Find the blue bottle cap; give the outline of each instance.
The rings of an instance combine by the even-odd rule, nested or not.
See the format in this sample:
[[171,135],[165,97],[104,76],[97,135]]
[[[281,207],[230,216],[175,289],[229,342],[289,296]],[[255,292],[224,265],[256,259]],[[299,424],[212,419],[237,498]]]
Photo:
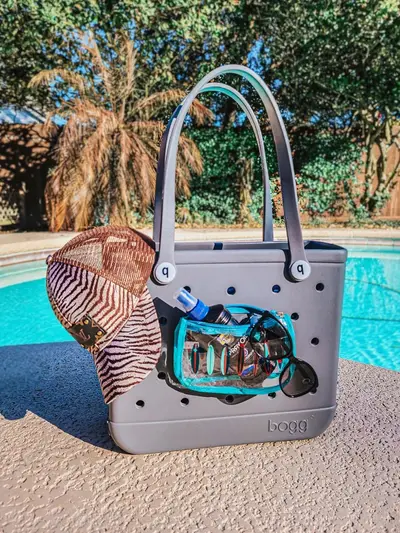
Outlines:
[[180,303],[191,319],[197,320],[201,320],[207,315],[209,311],[209,307],[207,306],[200,300],[195,297],[183,288],[181,288],[174,294],[174,298]]

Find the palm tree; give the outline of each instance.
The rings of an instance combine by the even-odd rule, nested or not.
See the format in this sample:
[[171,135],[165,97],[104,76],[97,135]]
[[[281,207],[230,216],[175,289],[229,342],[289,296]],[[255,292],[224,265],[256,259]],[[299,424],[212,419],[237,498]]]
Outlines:
[[[91,35],[80,33],[79,65],[73,70],[55,69],[39,72],[30,82],[30,86],[51,85],[61,82],[69,89],[64,94],[61,104],[48,115],[47,123],[50,129],[56,115],[63,117],[66,122],[58,139],[55,151],[56,164],[50,175],[46,190],[46,201],[50,230],[57,231],[64,229],[81,230],[93,225],[99,213],[103,213],[103,222],[126,225],[131,223],[134,211],[144,216],[153,198],[155,187],[156,167],[160,137],[165,125],[157,119],[167,106],[181,101],[185,95],[181,90],[170,90],[143,96],[139,91],[140,70],[137,66],[137,51],[126,33],[118,33],[112,47],[113,53],[106,58]],[[177,170],[177,190],[188,196],[190,173],[202,173],[202,161],[198,148],[190,138],[181,136]],[[212,112],[197,101],[192,105],[191,114],[196,123],[202,124],[213,117]]]

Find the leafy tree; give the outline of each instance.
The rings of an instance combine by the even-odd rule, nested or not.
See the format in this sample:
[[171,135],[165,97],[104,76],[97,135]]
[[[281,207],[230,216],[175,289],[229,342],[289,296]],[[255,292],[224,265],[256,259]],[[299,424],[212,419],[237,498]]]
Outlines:
[[[32,79],[31,86],[48,85],[59,94],[58,85],[62,86],[64,97],[60,107],[56,107],[47,119],[50,128],[54,115],[60,115],[67,121],[57,141],[56,156],[56,165],[50,176],[46,191],[50,230],[71,229],[80,230],[93,225],[99,213],[103,213],[102,223],[129,224],[134,210],[144,214],[153,196],[160,136],[165,124],[153,119],[166,105],[181,101],[185,94],[178,89],[155,93],[145,98],[138,96],[135,89],[141,74],[137,67],[134,44],[125,33],[119,33],[113,42],[108,42],[108,49],[112,51],[105,59],[92,35],[80,34],[80,47],[75,70],[55,69],[41,72]],[[178,189],[187,194],[190,171],[199,174],[202,169],[201,156],[194,142],[189,138],[181,136],[177,174],[178,180]],[[191,109],[193,117],[201,124],[212,117],[212,113],[196,100]]]
[[[322,173],[328,182],[328,165],[323,172],[317,162],[311,172],[312,161],[301,155],[303,148],[299,140],[304,133],[321,136],[332,134],[357,143],[363,150],[365,183],[361,188],[351,187],[352,193],[358,195],[359,210],[370,214],[379,211],[388,197],[400,174],[400,81],[396,75],[400,68],[400,13],[398,0],[288,0],[284,4],[270,0],[247,2],[240,0],[158,0],[83,0],[78,3],[68,0],[5,0],[0,7],[0,103],[28,104],[46,109],[63,102],[68,96],[63,85],[49,92],[43,88],[34,92],[28,87],[28,79],[43,69],[58,68],[76,71],[78,59],[84,74],[90,67],[80,55],[73,29],[91,30],[104,57],[112,58],[113,51],[107,36],[126,27],[138,52],[136,62],[142,75],[136,82],[135,91],[137,98],[146,98],[154,92],[192,86],[207,70],[224,63],[244,63],[256,69],[269,84],[275,93],[293,141],[299,145],[295,155],[306,167],[304,189],[311,185],[312,177]],[[229,130],[234,118],[234,107],[231,101],[205,95],[205,101],[216,111],[221,124]],[[258,110],[261,122],[267,123],[259,102],[245,84],[232,77],[236,86],[241,86]],[[394,168],[388,168],[388,148],[394,144],[399,148],[399,155]],[[167,117],[160,108],[154,118],[163,120]],[[233,207],[226,210],[228,219],[234,211]],[[211,209],[208,213],[212,218],[217,211]],[[318,161],[328,154],[318,153]],[[196,192],[191,202],[199,198]]]
[[[263,198],[261,170],[257,144],[252,130],[244,127],[227,127],[225,128],[203,128],[191,131],[190,135],[195,141],[200,150],[204,165],[204,170],[201,176],[191,181],[191,197],[178,199],[177,217],[181,223],[260,223],[262,218]],[[326,215],[340,216],[347,210],[355,218],[359,216],[359,209],[353,199],[358,195],[359,186],[357,175],[359,170],[360,150],[358,145],[345,137],[327,133],[317,135],[305,135],[294,139],[293,147],[299,197],[301,209],[314,218]],[[270,136],[265,136],[264,140],[269,171],[275,218],[281,210],[282,204],[274,142]]]
[[99,28],[128,27],[142,58],[141,66],[153,80],[154,89],[158,90],[168,88],[187,88],[193,85],[210,70],[220,65],[221,47],[225,47],[229,29],[226,24],[227,16],[237,8],[237,0],[156,0],[125,0],[121,2],[114,3],[113,8],[109,15],[103,12]]
[[48,97],[57,102],[63,98],[55,91],[32,91],[28,85],[30,79],[41,70],[55,68],[73,68],[79,52],[75,35],[75,29],[92,32],[101,51],[107,54],[112,53],[107,36],[122,30],[128,30],[131,38],[140,54],[136,59],[143,73],[141,84],[135,88],[145,97],[152,92],[173,88],[185,88],[197,81],[198,77],[217,64],[220,46],[224,42],[227,28],[224,23],[226,15],[235,8],[236,0],[193,0],[189,4],[184,0],[82,0],[78,3],[72,0],[5,0],[0,4],[0,105],[8,104],[29,105],[42,109],[52,105]]
[[[29,82],[33,75],[46,68],[65,67],[70,62],[70,54],[66,55],[65,34],[74,28],[84,26],[89,23],[95,1],[83,0],[78,3],[73,0],[3,0],[0,4],[0,106],[12,104],[19,106],[24,106],[28,105],[40,109],[49,104],[48,91],[33,91],[28,86]],[[63,52],[59,48],[64,44]]]
[[[361,204],[370,214],[380,210],[399,176],[400,166],[400,152],[394,169],[389,173],[387,155],[389,147],[394,143],[400,150],[400,81],[397,74],[400,70],[400,13],[398,0],[320,0],[312,2],[305,0],[288,0],[283,7],[281,3],[269,1],[242,4],[243,12],[235,14],[246,42],[257,42],[258,52],[253,59],[254,68],[260,68],[275,90],[280,104],[286,111],[286,116],[290,124],[298,128],[311,126],[323,130],[328,129],[351,138],[356,138],[365,152],[364,161],[365,185],[360,197]],[[243,30],[243,21],[247,22],[247,30]],[[377,185],[373,184],[376,175]]]
[[296,138],[294,145],[295,155],[294,159],[298,178],[297,182],[299,190],[299,199],[301,207],[312,217],[321,217],[325,215],[340,216],[346,211],[356,218],[360,216],[359,209],[354,200],[358,195],[360,186],[357,177],[360,167],[360,147],[349,139],[343,136],[334,135],[330,132],[317,135],[309,135]]
[[[256,139],[251,129],[234,127],[224,128],[198,128],[190,131],[191,138],[196,142],[202,156],[204,167],[203,173],[191,182],[191,194],[189,198],[179,198],[177,202],[177,217],[180,222],[187,223],[214,223],[233,224],[246,221],[260,223],[262,218],[263,196],[261,166]],[[274,146],[270,138],[265,138],[266,150],[269,172],[272,178],[271,189],[272,197],[276,192],[275,182],[277,175],[277,167]],[[242,171],[251,166],[250,175],[244,177]],[[243,191],[243,178],[246,182],[246,191]]]

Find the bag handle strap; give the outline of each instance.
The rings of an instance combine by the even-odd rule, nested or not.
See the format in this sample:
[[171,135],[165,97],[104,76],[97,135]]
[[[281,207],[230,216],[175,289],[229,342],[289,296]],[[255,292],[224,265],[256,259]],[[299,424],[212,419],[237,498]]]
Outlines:
[[[263,242],[270,242],[274,240],[272,202],[270,188],[269,175],[265,149],[261,128],[255,114],[247,100],[240,92],[226,84],[214,82],[206,84],[200,91],[200,93],[211,92],[217,92],[231,97],[240,107],[247,117],[255,135],[259,152],[261,167],[264,192],[263,203]],[[166,131],[167,139],[167,148],[173,131],[173,128]]]
[[302,281],[310,275],[311,269],[305,254],[298,207],[293,165],[288,137],[277,105],[271,92],[261,78],[248,68],[240,65],[228,65],[213,70],[199,82],[178,107],[172,116],[162,140],[157,172],[157,178],[153,237],[158,255],[153,271],[154,280],[162,285],[170,283],[176,277],[176,268],[174,258],[175,215],[175,181],[176,161],[179,138],[185,118],[193,101],[209,81],[222,74],[237,74],[248,80],[258,93],[264,104],[270,121],[277,153],[282,192],[285,222],[289,249],[289,265],[288,272],[293,281]]

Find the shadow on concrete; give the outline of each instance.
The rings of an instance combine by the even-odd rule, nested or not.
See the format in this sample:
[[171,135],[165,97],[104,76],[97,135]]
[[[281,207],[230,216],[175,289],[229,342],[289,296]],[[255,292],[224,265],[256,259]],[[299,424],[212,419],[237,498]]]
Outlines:
[[42,344],[0,347],[0,414],[9,420],[16,420],[24,417],[27,411],[34,413],[67,433],[92,445],[110,450],[119,450],[108,435],[107,424],[107,408],[104,403],[94,364],[90,354],[74,342]]

